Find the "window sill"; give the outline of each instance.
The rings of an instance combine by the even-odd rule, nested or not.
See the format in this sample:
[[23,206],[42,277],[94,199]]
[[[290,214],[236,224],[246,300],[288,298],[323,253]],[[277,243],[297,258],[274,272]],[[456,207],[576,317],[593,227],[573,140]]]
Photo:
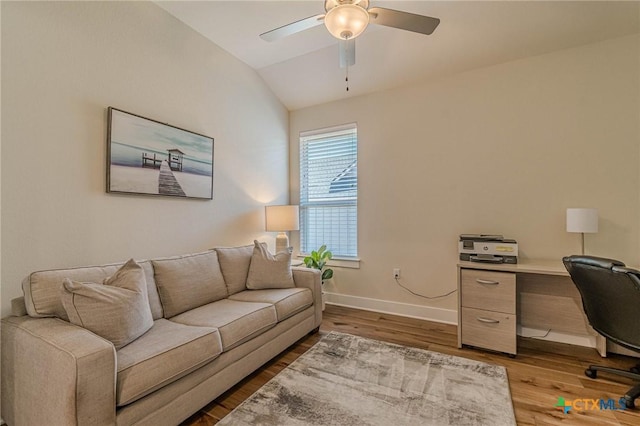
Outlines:
[[[335,257],[328,261],[326,265],[332,267],[359,269],[360,267],[360,258]],[[303,254],[298,254],[297,257],[302,259],[307,255]]]

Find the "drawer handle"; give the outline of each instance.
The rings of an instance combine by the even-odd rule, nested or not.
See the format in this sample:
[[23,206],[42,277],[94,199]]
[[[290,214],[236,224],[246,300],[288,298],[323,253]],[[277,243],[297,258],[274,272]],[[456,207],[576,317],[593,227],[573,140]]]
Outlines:
[[498,285],[500,283],[497,281],[487,280],[481,279],[477,278],[479,279],[476,279],[476,282],[480,284]]
[[492,318],[477,317],[476,319],[480,322],[487,323],[496,324],[500,322],[499,320],[491,319]]

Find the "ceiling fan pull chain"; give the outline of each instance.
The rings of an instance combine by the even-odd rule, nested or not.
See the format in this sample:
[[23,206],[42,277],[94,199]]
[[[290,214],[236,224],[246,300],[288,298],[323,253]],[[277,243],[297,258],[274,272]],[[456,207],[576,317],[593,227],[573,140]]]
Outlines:
[[349,89],[349,80],[348,75],[349,67],[347,64],[346,69],[346,76],[345,80],[346,84],[346,90],[348,93]]

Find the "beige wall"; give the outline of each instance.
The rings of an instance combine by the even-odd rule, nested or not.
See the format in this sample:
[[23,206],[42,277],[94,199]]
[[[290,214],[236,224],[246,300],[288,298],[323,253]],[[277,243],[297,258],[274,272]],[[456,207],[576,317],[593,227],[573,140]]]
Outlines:
[[[292,201],[297,201],[299,192],[298,135],[301,131],[357,121],[359,140],[359,250],[362,268],[336,270],[334,284],[329,290],[341,294],[437,308],[456,309],[456,295],[432,302],[408,294],[392,281],[393,267],[402,268],[402,283],[425,296],[446,293],[456,287],[457,238],[460,233],[498,233],[518,240],[521,259],[557,259],[580,251],[580,235],[565,233],[565,209],[569,207],[594,207],[600,212],[600,233],[586,236],[587,253],[622,259],[629,264],[640,265],[639,181],[640,39],[634,36],[562,51],[459,74],[420,86],[383,92],[295,111],[290,114]],[[291,240],[298,245],[297,235]]]
[[[2,3],[2,226],[2,316],[8,313],[9,299],[21,294],[19,281],[31,270],[174,254],[220,245],[243,244],[256,237],[272,238],[263,233],[262,204],[287,202],[287,112],[253,71],[150,3]],[[456,239],[463,232],[501,233],[519,240],[522,258],[556,258],[579,250],[579,236],[564,232],[564,208],[584,206],[599,208],[601,233],[586,236],[589,253],[620,258],[631,264],[639,264],[639,196],[639,40],[635,36],[558,52],[456,75],[420,86],[384,92],[291,112],[291,200],[298,201],[298,131],[357,121],[360,135],[360,270],[339,269],[331,289],[337,293],[449,309],[455,308],[455,296],[428,303],[399,289],[390,277],[393,267],[401,267],[404,284],[427,295],[441,294],[455,287]],[[215,201],[201,201],[112,195],[104,194],[106,107],[110,105],[215,137]]]
[[[273,236],[264,234],[263,204],[288,202],[288,112],[254,71],[153,4],[148,2],[66,2],[54,3],[2,2],[2,231],[2,316],[8,315],[11,298],[21,295],[20,281],[32,270],[119,261],[132,257],[145,258],[185,253],[220,245],[245,244],[260,236],[273,241]],[[105,194],[106,108],[110,105],[215,138],[214,201],[208,201]]]

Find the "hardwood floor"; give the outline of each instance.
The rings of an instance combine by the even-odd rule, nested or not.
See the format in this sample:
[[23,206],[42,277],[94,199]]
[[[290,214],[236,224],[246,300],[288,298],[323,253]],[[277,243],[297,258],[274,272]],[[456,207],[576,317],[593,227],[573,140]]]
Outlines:
[[468,348],[457,349],[457,326],[327,305],[320,333],[305,337],[183,423],[184,426],[213,425],[298,357],[314,345],[326,332],[337,331],[501,365],[507,368],[511,393],[518,425],[640,425],[640,409],[625,410],[573,409],[566,415],[556,405],[560,396],[566,400],[587,399],[612,399],[616,401],[632,386],[633,380],[601,373],[595,381],[584,376],[584,369],[590,364],[602,364],[622,368],[629,368],[637,363],[638,359],[617,355],[602,358],[592,349],[519,337],[517,357],[512,359],[505,355]]

